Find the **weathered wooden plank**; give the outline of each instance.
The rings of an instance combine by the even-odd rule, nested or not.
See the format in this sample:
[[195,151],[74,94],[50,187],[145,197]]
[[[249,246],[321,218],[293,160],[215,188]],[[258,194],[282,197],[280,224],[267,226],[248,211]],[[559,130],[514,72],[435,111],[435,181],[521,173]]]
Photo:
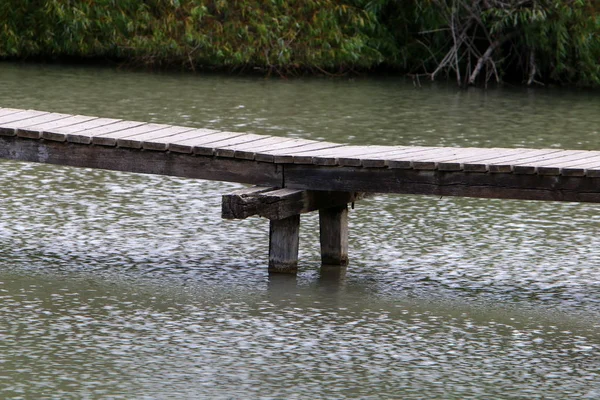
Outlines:
[[324,208],[344,206],[349,203],[360,200],[364,197],[362,193],[348,192],[311,191],[283,188],[253,188],[222,195],[222,217],[226,219],[243,219],[256,215],[270,219],[283,219],[297,214],[301,214]]
[[8,115],[13,114],[24,111],[20,109],[8,108],[0,108],[0,117]]
[[[561,151],[551,154],[528,159],[529,160],[516,162],[513,168],[513,172],[517,174],[528,174],[541,173],[547,175],[560,175],[560,168],[556,168],[561,162],[570,161],[576,161],[594,156],[593,152],[579,151],[561,150]],[[542,169],[538,167],[546,167]]]
[[78,167],[98,168],[112,170],[184,177],[189,178],[215,180],[244,183],[267,186],[283,186],[283,172],[281,166],[273,164],[222,158],[192,156],[169,152],[144,151],[126,148],[84,145],[67,142],[32,140],[26,140],[15,137],[0,136],[0,158],[37,162]]
[[182,153],[191,154],[198,150],[198,154],[203,153],[209,153],[203,155],[213,155],[212,146],[209,151],[205,151],[205,148],[201,147],[204,144],[217,142],[234,138],[245,135],[244,133],[236,132],[226,132],[220,131],[213,134],[200,136],[185,140],[170,143],[168,149],[171,151]]
[[281,145],[294,139],[290,138],[271,136],[266,136],[264,140],[233,144],[226,146],[220,145],[215,148],[215,155],[221,157],[233,157],[243,159],[253,160],[255,152],[260,149],[269,148],[273,146]]
[[269,250],[269,272],[274,273],[296,273],[298,264],[299,235],[300,219],[300,215],[296,215],[280,220],[270,220]]
[[121,130],[114,132],[108,132],[104,134],[99,135],[92,138],[92,144],[98,145],[111,146],[117,146],[117,140],[121,138],[134,137],[137,135],[150,133],[156,131],[164,129],[169,127],[169,125],[148,123],[127,129]]
[[320,209],[319,212],[320,234],[321,260],[323,265],[334,266],[348,266],[348,208],[346,204],[342,206]]
[[[399,161],[407,161],[407,168],[412,168],[409,158],[411,154],[431,152],[437,151],[441,147],[423,147],[419,146],[411,147],[408,146],[404,147],[400,147],[396,150],[393,150],[388,153],[383,153],[361,157],[361,166],[365,168],[380,168],[387,167],[390,160]],[[398,163],[396,163],[395,168],[399,167]]]
[[437,169],[445,171],[455,171],[462,170],[470,172],[488,172],[488,162],[495,160],[504,159],[512,157],[523,157],[526,153],[537,150],[525,149],[512,149],[490,148],[483,149],[471,148],[469,150],[454,157],[439,161],[437,165]]
[[278,163],[288,163],[301,162],[302,159],[308,164],[312,163],[312,156],[301,156],[297,154],[302,153],[306,153],[310,151],[316,151],[346,146],[345,144],[341,144],[326,142],[318,142],[316,143],[303,145],[305,146],[298,147],[293,150],[286,151],[285,153],[273,154],[273,162]]
[[[19,129],[32,125],[42,124],[43,123],[66,119],[70,116],[66,114],[54,113],[48,113],[35,117],[23,120],[2,124],[2,127],[0,129],[0,134],[11,136],[17,135]],[[28,137],[26,133],[18,136],[24,137]],[[31,138],[39,138],[39,136],[34,136]]]
[[[514,165],[520,162],[526,162],[531,159],[535,158],[539,156],[550,155],[561,151],[557,149],[540,149],[538,150],[530,150],[521,152],[517,154],[513,155],[486,160],[482,160],[481,163],[486,163],[488,171],[492,173],[510,173],[513,171]],[[469,171],[469,169],[465,167],[465,171]]]
[[42,133],[42,139],[62,142],[67,140],[67,135],[85,131],[99,127],[106,126],[121,122],[121,119],[103,118],[98,118],[72,125],[46,129]]
[[324,187],[337,191],[353,191],[377,193],[393,193],[492,198],[557,201],[600,202],[600,186],[598,178],[533,175],[519,175],[510,173],[482,174],[446,171],[435,171],[407,169],[376,169],[352,167],[329,167],[309,165],[285,165],[285,187],[310,190],[315,188]]
[[393,148],[389,146],[374,146],[343,146],[320,150],[300,153],[294,155],[294,163],[308,163],[309,157],[312,164],[319,165],[339,165],[340,158],[344,160],[344,165],[349,165],[360,166],[360,160],[359,156],[366,154],[372,154],[388,152]]
[[32,121],[36,121],[38,117],[39,118],[51,113],[35,111],[24,111],[0,117],[0,135],[7,136],[13,136],[16,134],[15,129],[16,127],[21,126],[22,122],[26,124]]
[[256,151],[254,159],[258,161],[267,162],[274,162],[276,157],[283,157],[290,156],[293,161],[293,157],[288,154],[292,152],[300,150],[300,151],[308,149],[312,146],[322,148],[321,142],[311,140],[301,139],[295,139],[291,141],[284,144],[278,145],[271,148],[267,148]]
[[130,148],[141,149],[144,141],[150,141],[153,139],[165,138],[172,137],[177,134],[196,130],[195,128],[178,126],[173,126],[167,125],[166,128],[158,130],[140,134],[130,137],[117,138],[117,146],[122,147]]
[[0,117],[0,123],[2,127],[6,124],[9,124],[14,122],[28,119],[47,114],[50,114],[47,112],[38,111],[32,110],[22,110],[16,113],[10,113],[6,115]]
[[45,131],[54,129],[78,124],[84,122],[90,121],[96,119],[96,117],[85,116],[79,115],[74,116],[69,116],[65,118],[55,120],[48,122],[41,123],[24,127],[17,128],[16,132],[17,136],[21,137],[25,137],[33,139],[40,139]]
[[583,161],[575,161],[571,163],[562,164],[560,174],[566,176],[586,176],[589,172],[593,172],[595,168],[596,169],[600,168],[600,154],[599,156]]
[[121,121],[113,124],[103,125],[98,127],[83,131],[77,132],[78,133],[67,134],[67,141],[73,143],[87,144],[91,144],[94,136],[99,136],[104,135],[108,133],[124,130],[146,124],[138,121]]
[[[207,136],[220,134],[221,132],[209,129],[195,129],[191,130],[185,130],[177,134],[161,137],[154,137],[143,140],[142,144],[142,148],[146,150],[163,151],[171,150],[170,147],[184,141],[191,139]],[[191,147],[190,147],[187,153],[191,153]]]
[[[249,143],[260,143],[266,140],[271,137],[267,136],[254,134],[245,134],[234,137],[217,141],[209,142],[204,144],[200,144],[194,145],[193,149],[193,153],[199,155],[217,155],[217,149],[233,145],[237,145]],[[221,154],[226,157],[227,151],[228,150],[224,150]],[[233,156],[233,153],[230,155]]]

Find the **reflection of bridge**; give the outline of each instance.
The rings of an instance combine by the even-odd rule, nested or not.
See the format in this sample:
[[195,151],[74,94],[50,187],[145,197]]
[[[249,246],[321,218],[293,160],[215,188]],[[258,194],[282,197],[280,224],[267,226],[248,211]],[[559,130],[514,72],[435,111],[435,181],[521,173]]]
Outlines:
[[274,271],[295,271],[297,266],[299,214],[314,210],[320,211],[322,256],[324,263],[341,265],[347,263],[347,204],[361,198],[360,193],[396,193],[491,198],[591,202],[600,203],[600,151],[582,151],[551,149],[500,149],[397,146],[355,146],[301,139],[219,131],[177,126],[27,110],[0,108],[0,158],[104,169],[246,183],[260,186],[239,191],[223,197],[223,217],[228,218],[245,218],[251,215],[263,215],[271,220],[270,241],[270,269]]

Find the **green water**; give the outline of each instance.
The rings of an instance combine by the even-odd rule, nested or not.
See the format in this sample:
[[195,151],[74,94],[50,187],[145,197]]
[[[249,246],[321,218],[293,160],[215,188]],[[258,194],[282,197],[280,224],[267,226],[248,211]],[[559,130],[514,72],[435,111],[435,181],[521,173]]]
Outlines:
[[[547,399],[600,399],[600,218],[599,205],[382,195],[360,202],[350,216],[350,268],[339,277],[319,270],[318,222],[312,214],[302,218],[299,277],[269,277],[266,272],[268,229],[267,220],[221,221],[220,195],[241,186],[237,184],[0,161],[0,398],[13,399],[317,399]],[[445,84],[416,88],[408,80],[384,78],[273,80],[242,77],[136,73],[94,68],[20,65],[0,63],[0,106],[82,114],[361,144],[600,149],[600,94],[586,91],[511,88],[461,91]]]

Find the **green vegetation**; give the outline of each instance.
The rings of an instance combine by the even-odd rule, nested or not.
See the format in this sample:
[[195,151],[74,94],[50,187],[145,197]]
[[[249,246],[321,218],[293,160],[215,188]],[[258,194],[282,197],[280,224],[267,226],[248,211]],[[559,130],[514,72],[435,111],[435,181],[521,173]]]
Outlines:
[[64,57],[113,59],[139,65],[189,69],[212,68],[235,70],[257,70],[286,75],[304,72],[334,73],[384,68],[432,79],[444,76],[454,79],[461,85],[486,83],[490,80],[507,80],[529,83],[554,82],[593,86],[600,85],[600,6],[596,1],[569,0],[231,0],[4,0],[0,5],[0,57],[22,59],[52,59]]

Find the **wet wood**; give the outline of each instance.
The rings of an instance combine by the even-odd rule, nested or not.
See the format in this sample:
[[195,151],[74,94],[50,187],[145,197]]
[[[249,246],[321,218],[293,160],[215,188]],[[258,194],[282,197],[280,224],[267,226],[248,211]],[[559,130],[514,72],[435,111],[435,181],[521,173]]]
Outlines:
[[299,233],[300,223],[300,215],[295,215],[284,219],[270,221],[269,248],[269,264],[268,268],[270,273],[296,273],[298,266]]
[[188,140],[208,136],[216,135],[221,133],[217,131],[208,129],[194,129],[192,130],[184,130],[181,132],[173,135],[149,138],[142,141],[141,147],[146,150],[163,151],[171,150],[177,152],[190,154],[192,150],[191,146],[184,144]]
[[150,142],[154,139],[172,140],[175,135],[186,132],[194,131],[196,129],[188,127],[168,126],[166,128],[132,136],[120,138],[117,139],[117,146],[137,149],[141,149],[144,142]]
[[342,206],[320,209],[319,212],[320,234],[321,260],[323,265],[332,266],[347,266],[348,262],[348,208],[346,204]]
[[305,190],[256,187],[239,190],[222,196],[222,217],[226,219],[244,219],[256,215],[270,219],[283,219],[293,215],[306,213],[324,208],[339,207],[344,207],[349,203],[357,201],[365,197],[362,193],[348,192],[315,191]]

